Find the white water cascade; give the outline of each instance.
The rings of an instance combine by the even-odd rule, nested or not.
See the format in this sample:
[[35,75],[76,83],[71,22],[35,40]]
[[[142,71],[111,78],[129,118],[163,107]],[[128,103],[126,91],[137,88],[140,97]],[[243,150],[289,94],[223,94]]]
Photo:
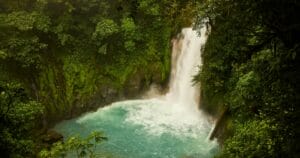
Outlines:
[[198,68],[201,64],[201,48],[205,43],[207,37],[205,34],[206,30],[204,27],[201,31],[201,36],[199,37],[196,31],[193,31],[192,28],[186,28],[182,30],[183,38],[173,40],[172,61],[172,67],[169,93],[166,96],[168,101],[174,103],[186,104],[192,106],[196,105],[199,101],[199,85],[192,85],[192,80],[193,76],[197,74]]
[[[148,106],[144,106],[132,111],[126,120],[138,124],[143,125],[147,130],[153,134],[161,134],[165,132],[170,132],[176,135],[180,135],[185,134],[191,136],[197,136],[199,132],[203,132],[203,129],[210,129],[211,123],[208,122],[207,118],[198,108],[200,94],[199,91],[199,85],[193,85],[192,80],[194,75],[196,75],[199,69],[198,68],[201,64],[201,49],[204,45],[207,39],[205,26],[201,30],[201,36],[199,37],[198,33],[190,28],[184,28],[178,39],[173,39],[172,60],[172,67],[169,87],[169,91],[166,95],[154,98],[149,104]],[[155,106],[159,102],[160,106]]]
[[[172,63],[172,67],[169,86],[169,92],[164,95],[159,95],[158,91],[153,90],[149,92],[154,96],[152,99],[130,100],[117,102],[103,108],[99,108],[98,111],[90,113],[75,119],[63,122],[57,125],[55,129],[60,132],[66,137],[79,133],[80,135],[85,136],[92,131],[99,130],[103,131],[108,137],[108,141],[97,148],[101,152],[113,153],[116,157],[123,158],[150,158],[154,157],[161,158],[175,158],[188,157],[211,158],[218,151],[218,146],[216,142],[212,142],[207,138],[212,128],[212,124],[207,117],[198,108],[200,94],[199,93],[199,85],[192,85],[193,76],[197,73],[199,64],[201,66],[201,50],[206,40],[206,29],[204,26],[201,31],[200,38],[197,33],[190,28],[183,29],[180,38],[173,40]],[[73,157],[75,153],[70,153],[69,157]]]
[[172,61],[172,67],[170,83],[170,88],[169,92],[165,96],[167,101],[173,105],[173,108],[184,111],[188,110],[193,115],[198,115],[198,106],[200,93],[199,92],[199,85],[192,85],[192,79],[197,73],[199,69],[198,68],[201,64],[201,48],[205,43],[207,38],[206,34],[206,28],[204,27],[201,31],[201,36],[199,37],[196,31],[192,30],[192,28],[183,28],[182,33],[183,38],[173,40]]

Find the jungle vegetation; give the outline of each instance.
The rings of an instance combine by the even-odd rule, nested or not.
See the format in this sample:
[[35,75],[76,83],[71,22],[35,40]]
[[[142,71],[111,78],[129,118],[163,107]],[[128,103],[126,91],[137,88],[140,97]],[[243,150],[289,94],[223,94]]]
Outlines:
[[[109,95],[124,95],[146,88],[153,83],[164,85],[168,80],[170,68],[170,40],[184,27],[191,26],[194,21],[196,30],[204,23],[211,28],[209,36],[202,55],[203,65],[195,80],[201,82],[202,100],[202,109],[217,116],[224,110],[227,114],[221,152],[217,157],[297,157],[299,153],[300,114],[299,109],[299,82],[300,21],[298,17],[300,10],[300,3],[296,0],[192,0],[188,1],[180,0],[0,0],[0,152],[2,157],[35,157],[39,152],[41,157],[64,156],[65,150],[75,150],[78,156],[93,155],[91,140],[97,143],[108,139],[101,133],[94,132],[87,139],[71,138],[64,144],[57,142],[51,151],[41,149],[45,147],[41,141],[42,133],[60,120],[73,117],[83,112],[93,109]],[[134,85],[139,88],[129,90]]]
[[[170,40],[183,26],[190,26],[196,11],[194,7],[195,1],[161,0],[0,0],[0,104],[0,152],[2,157],[33,157],[41,148],[39,137],[41,132],[61,120],[74,117],[83,112],[98,108],[100,103],[104,103],[106,98],[113,96],[125,97],[131,93],[137,93],[141,89],[146,89],[151,83],[162,84],[167,83],[170,69]],[[137,87],[136,89],[130,90],[131,87]]]
[[216,0],[200,0],[197,22],[203,24],[203,19],[208,22],[211,27],[211,31],[202,55],[203,61],[203,65],[199,74],[196,78],[201,84],[203,103],[203,108],[212,113],[217,114],[221,111],[227,111],[228,120],[225,128],[223,147],[219,157],[298,157],[300,149],[299,147],[300,121],[299,99],[300,59],[299,55],[300,47],[300,20],[298,16],[300,12],[300,1],[290,0],[249,0],[245,1],[229,0],[220,1]]

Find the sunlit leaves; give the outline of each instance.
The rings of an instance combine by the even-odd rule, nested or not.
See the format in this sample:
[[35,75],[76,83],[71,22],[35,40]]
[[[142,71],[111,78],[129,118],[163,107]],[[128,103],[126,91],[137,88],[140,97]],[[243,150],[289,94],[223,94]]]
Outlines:
[[140,3],[139,8],[147,14],[152,15],[152,16],[159,15],[160,9],[158,4],[153,1],[155,0],[141,0]]
[[2,23],[2,25],[5,24],[8,26],[14,27],[22,31],[31,30],[35,28],[42,31],[46,32],[49,31],[49,27],[50,21],[49,17],[46,16],[37,12],[35,12],[29,13],[24,11],[20,11],[18,12],[13,12],[5,16],[5,20]]
[[95,131],[91,132],[91,133],[88,137],[89,140],[93,140],[97,143],[99,143],[103,141],[108,140],[108,138],[104,136],[103,132],[98,131]]
[[0,59],[5,59],[7,57],[7,53],[3,50],[0,50]]
[[88,157],[93,158],[100,154],[96,152],[96,148],[98,144],[103,142],[107,140],[107,137],[104,136],[102,132],[96,131],[94,131],[90,133],[90,135],[85,138],[81,138],[77,136],[74,136],[69,138],[63,142],[59,142],[55,143],[51,149],[52,150],[42,150],[39,155],[43,158],[48,158],[65,157],[69,155],[69,156],[81,158],[82,157]]
[[94,33],[93,34],[93,38],[101,38],[99,39],[105,38],[119,31],[118,25],[111,19],[104,19],[99,22],[98,22]]
[[31,130],[37,126],[37,122],[41,119],[41,117],[44,112],[44,107],[39,103],[35,101],[29,101],[24,90],[19,83],[14,82],[8,83],[4,83],[0,82],[0,120],[1,118],[0,127],[0,148],[5,150],[3,154],[9,156],[14,157],[22,155],[27,155],[32,153],[35,147],[31,137]]
[[0,85],[2,90],[0,91],[1,105],[1,116],[6,117],[7,121],[10,121],[11,125],[14,126],[19,126],[19,130],[23,128],[28,129],[32,126],[34,126],[34,122],[35,122],[37,118],[41,117],[44,111],[44,107],[39,103],[35,101],[27,101],[23,99],[27,99],[24,90],[21,86],[20,84],[12,82],[13,83],[9,83],[2,85]]
[[134,22],[132,18],[123,18],[122,20],[121,29],[123,32],[125,40],[124,42],[124,46],[127,51],[129,51],[133,52],[135,49],[135,40],[139,39],[140,38],[139,35],[137,28],[137,27]]
[[6,21],[9,26],[14,26],[20,30],[24,30],[23,31],[32,29],[34,24],[34,20],[32,16],[31,15],[26,13],[27,12],[13,12],[13,13],[8,15]]
[[37,67],[40,61],[40,55],[36,53],[47,47],[47,45],[43,43],[40,43],[39,38],[35,36],[26,38],[20,38],[12,36],[6,40],[7,45],[5,45],[7,52],[6,58],[14,59],[22,64],[22,66],[26,67],[31,66],[35,66]]
[[0,26],[3,30],[2,35],[0,38],[1,42],[0,47],[5,54],[1,53],[1,59],[7,59],[14,60],[20,63],[21,66],[26,67],[32,67],[39,68],[40,58],[39,52],[47,47],[47,44],[41,42],[38,36],[31,33],[35,31],[40,31],[45,33],[50,31],[50,25],[51,23],[49,17],[39,12],[16,11],[9,13],[0,15]]
[[248,158],[255,157],[272,157],[276,155],[276,144],[280,138],[275,134],[277,129],[278,129],[278,125],[275,124],[268,120],[253,120],[255,121],[250,121],[243,123],[237,123],[235,131],[235,135],[231,138],[230,138],[225,142],[225,146],[222,153],[222,157],[250,157]]
[[124,45],[126,50],[129,51],[134,51],[135,49],[135,42],[131,41],[125,41]]
[[258,92],[260,86],[259,83],[259,79],[257,75],[252,71],[251,71],[246,74],[240,77],[235,88],[235,89],[239,95],[240,95],[246,99],[254,99],[254,97]]
[[127,38],[132,38],[134,37],[137,30],[137,27],[134,22],[132,18],[123,18],[122,21],[121,28],[124,33],[126,39]]

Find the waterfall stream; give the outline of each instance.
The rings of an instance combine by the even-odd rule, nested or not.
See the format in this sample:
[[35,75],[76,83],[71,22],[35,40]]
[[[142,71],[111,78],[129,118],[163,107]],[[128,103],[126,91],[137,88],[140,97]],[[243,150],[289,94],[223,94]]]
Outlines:
[[110,153],[115,157],[126,158],[178,158],[185,157],[206,158],[211,157],[218,151],[218,146],[216,142],[208,141],[208,135],[212,128],[212,124],[205,115],[198,109],[199,99],[199,85],[192,85],[192,77],[197,73],[199,64],[201,66],[201,47],[205,44],[206,38],[206,29],[204,26],[201,31],[201,36],[199,37],[196,32],[189,28],[183,28],[181,38],[173,40],[172,61],[172,67],[168,93],[162,96],[158,96],[151,99],[137,100],[131,100],[113,103],[112,105],[98,109],[98,111],[87,114],[78,118],[60,123],[54,128],[58,131],[62,133],[67,137],[74,134],[79,134],[84,136],[94,130],[98,130],[103,131],[108,137],[108,141],[98,147],[99,152]]

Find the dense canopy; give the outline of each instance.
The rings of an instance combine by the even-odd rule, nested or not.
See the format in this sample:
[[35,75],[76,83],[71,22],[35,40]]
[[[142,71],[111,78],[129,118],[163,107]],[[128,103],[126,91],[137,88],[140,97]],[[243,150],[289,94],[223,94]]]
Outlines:
[[300,21],[298,17],[300,10],[300,2],[292,0],[261,0],[237,1],[233,0],[219,1],[215,0],[209,1],[204,0],[200,6],[198,17],[198,24],[203,19],[208,19],[211,28],[211,32],[202,55],[204,64],[201,71],[196,79],[201,82],[204,102],[203,105],[207,110],[215,113],[223,109],[227,110],[232,119],[227,120],[227,133],[222,136],[229,137],[225,142],[221,157],[297,157],[299,154],[299,121],[299,87],[298,83],[300,78],[299,70],[300,32]]
[[[297,157],[299,153],[300,114],[299,107],[299,83],[300,19],[300,2],[296,0],[186,0],[0,0],[0,152],[2,157],[34,157],[44,148],[49,148],[49,144],[43,138],[48,129],[60,120],[72,118],[80,114],[119,99],[136,97],[143,91],[147,90],[152,83],[165,87],[170,73],[171,41],[183,27],[194,25],[195,30],[205,26],[210,27],[209,37],[202,54],[203,66],[194,81],[201,82],[201,108],[216,117],[225,112],[221,133],[218,137],[222,147],[219,157]],[[61,143],[57,143],[53,150],[57,151],[79,148],[90,149],[90,139],[107,140],[96,132],[85,140],[71,139],[65,146]],[[43,149],[42,155],[49,158],[49,153]]]

